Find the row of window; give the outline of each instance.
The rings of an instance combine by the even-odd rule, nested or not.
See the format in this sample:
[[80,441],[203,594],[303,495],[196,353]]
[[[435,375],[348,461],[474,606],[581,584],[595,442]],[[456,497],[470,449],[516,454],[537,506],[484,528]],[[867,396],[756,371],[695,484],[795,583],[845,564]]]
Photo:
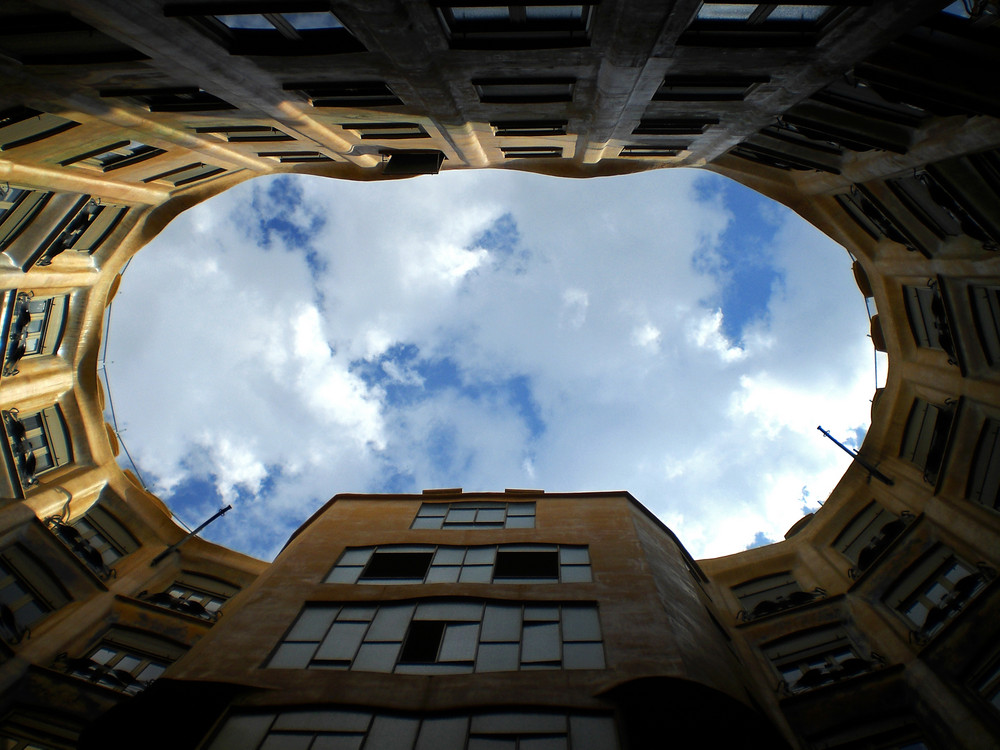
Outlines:
[[2,322],[0,326],[0,335],[7,344],[3,354],[3,375],[8,377],[17,375],[20,361],[34,357],[56,354],[66,325],[69,295],[37,296],[31,291],[11,291],[2,297]]
[[464,547],[437,545],[386,545],[375,547],[347,548],[324,581],[328,583],[410,584],[415,583],[507,583],[590,582],[592,578],[589,554],[586,546],[573,546],[549,544],[506,544],[502,545]]
[[596,714],[530,711],[487,711],[439,716],[379,713],[361,709],[326,708],[322,709],[236,714],[228,717],[208,746],[209,750],[226,750],[237,747],[247,750],[280,750],[296,748],[363,750],[510,750],[615,750],[619,745],[614,719],[610,716]]
[[336,604],[307,604],[266,664],[269,668],[316,669],[337,669],[405,674],[449,674],[540,669],[603,669],[605,665],[602,637],[596,604],[587,603],[551,602],[527,603],[472,599],[423,599],[403,602]]

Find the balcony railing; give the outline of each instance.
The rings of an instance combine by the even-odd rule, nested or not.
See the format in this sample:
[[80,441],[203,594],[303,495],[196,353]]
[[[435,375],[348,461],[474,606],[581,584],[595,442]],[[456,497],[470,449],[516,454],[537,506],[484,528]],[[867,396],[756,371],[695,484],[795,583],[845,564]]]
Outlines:
[[127,670],[114,668],[100,663],[88,657],[69,658],[65,651],[56,656],[54,667],[67,674],[81,679],[134,695],[147,688],[152,680],[147,681],[139,680]]
[[31,315],[28,309],[28,305],[33,296],[33,292],[18,292],[12,312],[11,323],[7,346],[4,359],[2,372],[4,376],[12,376],[18,374],[17,364],[27,351],[27,345]]
[[34,450],[27,437],[26,429],[18,417],[19,411],[16,408],[2,411],[2,417],[21,483],[25,489],[38,483],[35,475],[37,468],[37,461]]
[[150,594],[144,591],[137,595],[139,599],[151,604],[193,616],[212,622],[217,621],[221,613],[217,611],[209,611],[199,602],[189,599],[175,597],[167,590],[158,593]]
[[794,694],[843,681],[853,677],[880,669],[885,666],[885,660],[881,655],[872,651],[868,659],[856,656],[839,661],[831,662],[822,667],[813,667],[805,670],[795,682],[790,684],[784,680],[779,680],[778,691],[787,694]]
[[784,595],[780,595],[772,599],[768,599],[758,602],[751,610],[743,609],[737,615],[738,621],[749,622],[769,615],[803,606],[819,599],[826,597],[826,591],[817,586],[813,591],[797,591]]
[[910,631],[910,641],[922,645],[929,641],[937,631],[945,622],[958,614],[998,573],[995,569],[983,562],[978,562],[976,571],[967,575],[955,582],[953,589],[941,599],[937,606],[928,611],[921,626]]
[[880,529],[871,539],[868,545],[860,551],[856,566],[851,568],[848,572],[849,577],[856,580],[862,576],[914,519],[913,514],[908,511],[903,511],[899,518],[885,524]]
[[45,519],[46,525],[77,557],[83,561],[94,574],[104,581],[117,576],[117,572],[105,563],[100,552],[91,545],[89,541],[84,538],[76,528],[64,522],[62,516],[54,515]]

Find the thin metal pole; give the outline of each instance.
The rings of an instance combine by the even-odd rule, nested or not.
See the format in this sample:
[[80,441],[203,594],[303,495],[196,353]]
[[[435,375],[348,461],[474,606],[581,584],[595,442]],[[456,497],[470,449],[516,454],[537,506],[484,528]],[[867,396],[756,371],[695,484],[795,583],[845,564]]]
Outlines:
[[869,475],[890,486],[894,485],[894,481],[882,473],[874,466],[859,456],[857,452],[848,448],[832,436],[829,431],[824,430],[821,425],[816,428],[833,442],[837,445],[868,471]]
[[215,520],[223,515],[227,512],[232,509],[232,505],[228,505],[222,508],[212,516],[176,543],[171,545],[153,559],[150,563],[151,567],[157,565],[169,554],[178,548],[193,536],[197,534]]

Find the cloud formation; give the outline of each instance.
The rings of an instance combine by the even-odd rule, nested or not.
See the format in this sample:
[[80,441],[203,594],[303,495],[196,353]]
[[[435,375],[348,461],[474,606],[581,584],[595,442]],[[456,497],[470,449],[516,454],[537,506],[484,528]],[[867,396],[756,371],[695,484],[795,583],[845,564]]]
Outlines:
[[[555,491],[627,489],[671,526],[696,556],[729,554],[763,539],[780,539],[814,499],[823,500],[846,469],[846,457],[815,431],[818,422],[844,438],[867,428],[873,381],[864,302],[853,284],[848,254],[789,212],[710,174],[667,170],[611,179],[575,181],[506,172],[461,172],[390,183],[353,183],[302,177],[259,177],[179,216],[130,266],[115,305],[109,348],[111,384],[125,440],[148,482],[184,520],[194,524],[226,500],[239,510],[214,526],[209,538],[270,558],[296,526],[336,492],[417,491],[431,486],[491,490],[525,486]],[[743,266],[732,238],[754,236],[753,259]]]

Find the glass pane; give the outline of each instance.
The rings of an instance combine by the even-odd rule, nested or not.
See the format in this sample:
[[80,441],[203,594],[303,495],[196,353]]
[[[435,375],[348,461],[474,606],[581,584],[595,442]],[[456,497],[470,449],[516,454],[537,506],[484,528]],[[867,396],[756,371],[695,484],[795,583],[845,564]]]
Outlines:
[[577,566],[561,566],[561,581],[566,583],[585,582],[592,582],[591,568],[587,565],[581,565]]
[[315,659],[332,660],[352,660],[368,627],[367,623],[336,622],[315,655]]
[[962,18],[970,18],[968,10],[965,4],[965,0],[957,0],[943,9],[943,12]]
[[444,522],[448,524],[463,523],[474,523],[476,511],[472,510],[458,509],[451,509],[448,513]]
[[371,713],[361,711],[339,710],[314,710],[312,711],[292,711],[279,714],[274,724],[274,728],[284,730],[366,732],[371,718]]
[[502,524],[505,516],[505,511],[502,509],[487,509],[478,511],[476,518],[477,523],[492,524]]
[[461,749],[465,743],[468,721],[465,717],[454,717],[452,718],[433,718],[425,719],[422,723],[416,745],[414,750],[446,750]]
[[467,746],[468,750],[516,750],[516,739],[491,738],[483,737],[470,737]]
[[136,675],[139,680],[149,682],[157,679],[166,671],[166,666],[154,663],[148,665]]
[[559,560],[561,564],[590,564],[588,548],[584,546],[561,546],[559,549]]
[[476,660],[476,672],[517,671],[519,666],[519,647],[517,643],[481,643],[479,648]]
[[463,602],[447,601],[445,602],[425,602],[420,604],[414,617],[415,620],[471,621],[479,621],[482,613],[482,604],[471,602]]
[[337,620],[340,621],[370,621],[375,615],[377,608],[375,605],[349,605],[342,608]]
[[551,737],[531,737],[523,738],[519,741],[518,750],[567,750],[568,746],[566,736],[553,736]]
[[564,606],[562,611],[563,639],[567,641],[595,641],[600,640],[601,634],[597,610],[593,607]]
[[310,607],[303,610],[289,634],[285,637],[284,641],[311,641],[318,642],[323,638],[339,609],[338,605],[328,607]]
[[102,646],[90,656],[91,660],[99,664],[105,664],[112,658],[116,656],[117,652]]
[[507,516],[534,516],[535,512],[535,503],[509,503],[507,506]]
[[142,663],[142,659],[133,655],[129,655],[127,654],[120,659],[116,664],[112,665],[115,669],[123,670],[131,672],[137,668]]
[[247,716],[233,716],[227,720],[209,747],[213,750],[224,750],[228,748],[256,748],[266,732],[274,716],[269,714],[258,714]]
[[613,719],[606,717],[572,716],[569,718],[570,724],[570,736],[574,750],[605,750],[618,747],[618,743]]
[[561,658],[561,654],[558,625],[554,623],[545,623],[541,624],[525,623],[522,634],[522,650],[521,659],[522,663],[543,662],[558,662]]
[[366,745],[372,748],[398,748],[402,750],[407,750],[413,746],[419,726],[419,720],[414,718],[376,715],[366,741]]
[[534,516],[512,516],[508,515],[506,523],[506,528],[534,528]]
[[338,562],[338,565],[363,565],[367,563],[374,549],[373,547],[364,547],[366,548],[349,549],[344,552]]
[[382,607],[374,619],[366,637],[366,642],[383,641],[389,641],[402,642],[414,610],[414,605],[387,605]]
[[441,528],[442,518],[433,517],[431,518],[418,517],[414,521],[411,526],[412,529],[437,529]]
[[216,15],[215,18],[229,28],[235,30],[257,30],[262,29],[273,30],[273,26],[263,15],[257,14],[240,14],[238,15]]
[[778,5],[768,16],[768,21],[797,21],[814,22],[819,20],[829,8],[829,6],[817,5]]
[[480,564],[489,564],[494,561],[496,553],[496,547],[473,547],[468,549],[465,558],[465,565]]
[[583,5],[542,5],[540,6],[525,6],[526,18],[530,20],[581,20],[583,15]]
[[459,581],[465,583],[489,583],[491,579],[493,569],[491,565],[467,566],[462,567]]
[[273,668],[281,668],[302,669],[307,668],[317,645],[312,643],[283,643],[277,649],[267,666]]
[[747,21],[758,6],[755,4],[741,4],[705,3],[699,10],[697,16],[699,20],[727,21]]
[[425,579],[425,583],[453,583],[458,581],[461,568],[457,566],[437,566],[431,568]]
[[508,6],[498,6],[476,7],[458,6],[451,9],[453,17],[457,21],[509,20],[509,11]]
[[338,566],[334,568],[325,580],[326,583],[342,583],[353,584],[357,583],[358,578],[363,568],[359,566]]
[[602,645],[598,643],[566,643],[563,647],[563,669],[604,669],[605,665]]
[[525,621],[558,621],[559,617],[559,610],[557,606],[551,605],[526,605],[524,609],[524,617]]
[[501,734],[513,733],[524,734],[565,734],[567,730],[566,716],[559,714],[533,713],[508,713],[482,714],[472,718],[471,732],[478,734],[496,733]]
[[281,734],[269,734],[265,740],[260,746],[260,750],[308,750],[310,744],[313,738],[311,735]]
[[352,665],[352,670],[391,673],[396,662],[401,645],[400,643],[363,643]]
[[461,624],[453,624],[446,626],[440,652],[438,657],[438,661],[472,661],[475,657],[476,647],[478,642],[479,628],[479,623],[465,623]]
[[342,28],[343,26],[337,18],[331,12],[306,12],[304,13],[285,13],[281,15],[295,30],[328,29]]
[[487,604],[484,617],[481,640],[485,642],[490,641],[499,641],[516,642],[520,640],[521,626],[521,609],[517,606],[509,606],[494,604]]
[[425,504],[427,505],[422,505],[418,512],[418,517],[431,518],[443,518],[449,510],[449,506],[446,504]]
[[465,555],[465,548],[461,547],[441,547],[436,551],[432,565],[460,565]]
[[341,734],[339,735],[324,735],[317,737],[310,750],[360,750],[364,738],[364,734]]

